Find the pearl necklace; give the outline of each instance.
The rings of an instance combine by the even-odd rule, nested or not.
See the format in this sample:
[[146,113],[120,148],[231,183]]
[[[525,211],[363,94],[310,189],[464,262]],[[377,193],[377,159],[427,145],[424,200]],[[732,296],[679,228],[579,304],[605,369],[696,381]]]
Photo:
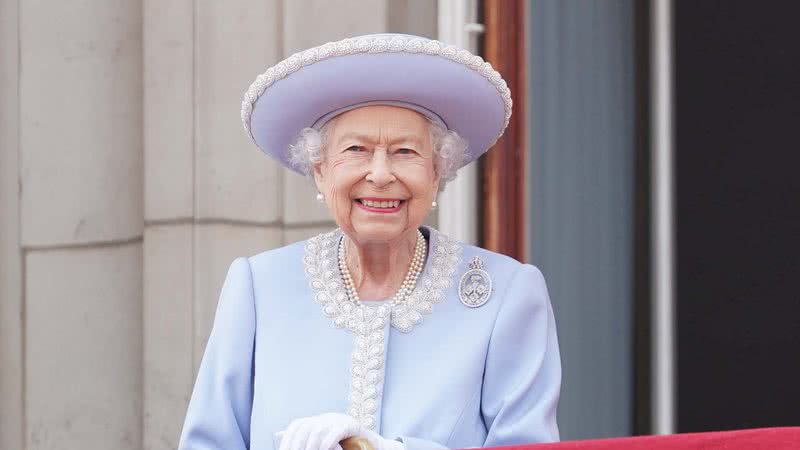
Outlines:
[[[392,304],[398,305],[406,300],[414,289],[418,278],[422,271],[426,255],[426,239],[418,229],[415,249],[408,272],[400,288],[395,294],[392,299]],[[345,260],[345,240],[343,236],[340,242],[338,250],[338,261],[348,299],[359,306],[364,306],[358,295],[355,285]]]

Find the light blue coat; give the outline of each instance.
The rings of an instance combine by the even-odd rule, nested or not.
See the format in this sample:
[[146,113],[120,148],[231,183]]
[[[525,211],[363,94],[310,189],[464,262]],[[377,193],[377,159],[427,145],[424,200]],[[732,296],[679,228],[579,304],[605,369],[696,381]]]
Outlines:
[[[476,447],[557,441],[556,409],[559,396],[561,371],[555,324],[545,282],[539,270],[505,256],[454,241],[434,229],[424,228],[430,247],[424,271],[406,307],[392,307],[389,301],[365,302],[370,307],[358,308],[344,298],[335,250],[342,233],[338,231],[232,262],[221,294],[212,331],[201,364],[181,436],[180,450],[274,450],[274,432],[286,429],[292,420],[329,412],[348,413],[386,438],[402,440],[408,450]],[[461,303],[458,291],[459,281],[476,255],[493,281],[492,294],[484,305],[473,309]]]

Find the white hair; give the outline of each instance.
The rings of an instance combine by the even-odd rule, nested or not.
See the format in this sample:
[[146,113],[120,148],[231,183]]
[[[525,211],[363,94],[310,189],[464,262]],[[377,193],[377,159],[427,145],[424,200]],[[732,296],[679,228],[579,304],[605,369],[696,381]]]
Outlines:
[[[457,171],[468,157],[467,146],[467,141],[454,131],[447,130],[440,125],[429,120],[430,139],[433,145],[434,161],[434,166],[440,177],[439,191],[442,191],[447,183],[455,178]],[[336,119],[327,122],[320,130],[305,127],[299,134],[296,140],[289,148],[290,164],[309,177],[313,172],[313,166],[322,161],[329,130],[331,125]]]

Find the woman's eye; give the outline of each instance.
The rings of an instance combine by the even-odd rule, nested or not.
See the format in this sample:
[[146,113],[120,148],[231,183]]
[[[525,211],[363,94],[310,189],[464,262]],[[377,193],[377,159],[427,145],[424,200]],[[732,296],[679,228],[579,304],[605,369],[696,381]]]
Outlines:
[[364,148],[360,146],[354,145],[353,145],[349,147],[344,151],[348,151],[359,152],[364,150]]
[[401,148],[396,151],[397,154],[412,154],[416,153],[415,150],[407,148]]

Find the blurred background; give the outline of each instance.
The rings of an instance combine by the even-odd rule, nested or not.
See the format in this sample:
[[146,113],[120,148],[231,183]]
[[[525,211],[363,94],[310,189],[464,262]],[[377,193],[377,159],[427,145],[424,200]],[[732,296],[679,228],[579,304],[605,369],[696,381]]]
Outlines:
[[800,48],[795,1],[589,0],[82,0],[78,1],[0,0],[0,449],[175,449],[225,271],[232,260],[302,239],[334,226],[308,183],[263,156],[244,134],[239,116],[241,95],[260,72],[296,51],[349,36],[387,31],[417,34],[465,47],[485,57],[504,75],[514,95],[515,112],[506,135],[480,164],[464,169],[443,196],[429,221],[453,236],[539,265],[547,279],[558,323],[564,373],[559,420],[563,440],[800,424],[800,144]]

